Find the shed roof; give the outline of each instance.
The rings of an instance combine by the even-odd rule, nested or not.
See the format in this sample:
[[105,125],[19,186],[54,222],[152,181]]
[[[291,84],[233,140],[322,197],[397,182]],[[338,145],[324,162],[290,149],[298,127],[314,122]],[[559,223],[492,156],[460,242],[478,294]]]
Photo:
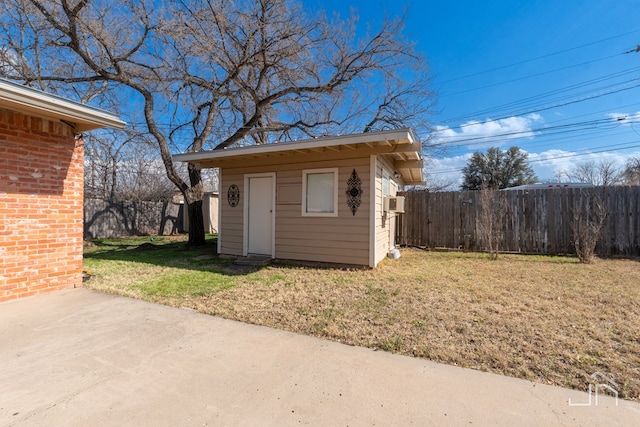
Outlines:
[[394,163],[397,172],[401,175],[406,185],[414,185],[423,184],[422,173],[423,162],[421,155],[421,143],[410,129],[394,130],[364,133],[341,136],[331,136],[299,141],[267,144],[179,154],[173,156],[173,160],[193,163],[203,168],[220,167],[231,167],[244,164],[250,161],[264,164],[281,162],[291,162],[295,160],[290,156],[296,155],[296,161],[304,161],[304,156],[312,156],[325,155],[335,157],[353,157],[367,155],[378,155],[386,157]]
[[124,128],[125,123],[116,116],[103,110],[98,109],[38,90],[4,79],[0,79],[0,106],[46,118],[61,120],[73,125],[77,133],[105,127],[120,129]]

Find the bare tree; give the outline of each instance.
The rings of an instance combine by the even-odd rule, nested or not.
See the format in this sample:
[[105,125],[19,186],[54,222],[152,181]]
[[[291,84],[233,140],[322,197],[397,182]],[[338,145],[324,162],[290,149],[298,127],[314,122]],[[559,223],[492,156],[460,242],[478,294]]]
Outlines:
[[126,156],[122,162],[118,164],[117,200],[154,201],[167,201],[171,200],[176,192],[175,186],[167,179],[162,162],[158,158],[156,154],[148,146],[146,150],[141,150],[142,144],[138,144],[134,150],[132,145],[127,151]]
[[422,172],[424,184],[416,186],[413,188],[427,190],[431,192],[455,191],[458,187],[458,183],[457,179],[432,173],[431,171],[436,163],[433,158],[429,156],[425,156],[423,162],[423,167]]
[[504,235],[505,218],[507,213],[507,203],[505,193],[499,190],[495,187],[491,187],[484,183],[481,188],[479,200],[480,204],[480,210],[478,220],[478,227],[479,239],[484,244],[491,260],[497,260],[500,248]]
[[104,131],[85,137],[85,198],[93,198],[107,200],[112,202],[124,200],[149,201],[161,201],[170,200],[176,191],[174,185],[167,179],[163,165],[155,153],[154,146],[144,135],[136,135],[130,131],[125,132],[111,131]]
[[105,200],[115,201],[118,190],[118,172],[120,165],[125,159],[128,146],[132,145],[135,140],[139,136],[129,131],[121,132],[113,130],[105,129],[85,137],[85,198],[97,198]]
[[579,164],[569,171],[560,173],[556,176],[561,180],[566,179],[573,182],[587,183],[596,186],[608,186],[621,184],[623,181],[623,173],[616,165],[615,161],[608,159],[602,159],[596,162],[592,161]]
[[122,158],[122,152],[127,144],[131,142],[130,138],[122,139],[122,133],[108,130],[102,132],[93,134],[84,138],[85,144],[85,198],[94,198],[114,201],[116,197],[117,175],[117,167]]
[[624,172],[623,171],[624,183],[627,185],[640,185],[640,157],[633,157],[628,159]]
[[423,175],[425,183],[424,188],[431,192],[435,192],[454,191],[459,187],[459,183],[455,178],[445,177],[438,176],[433,174],[426,170],[423,170]]
[[600,238],[607,215],[605,199],[603,190],[593,189],[581,189],[580,194],[572,206],[572,218],[571,227],[576,253],[581,263],[590,263],[593,261],[597,242]]
[[201,171],[202,175],[203,185],[204,191],[211,192],[219,192],[219,171],[216,167],[212,169],[205,169]]
[[298,3],[286,0],[263,0],[240,2],[221,0],[179,0],[163,3],[156,0],[120,0],[117,4],[104,0],[4,0],[0,39],[3,45],[1,70],[4,76],[49,90],[83,93],[83,100],[101,97],[129,115],[128,121],[142,124],[155,141],[169,179],[184,195],[189,211],[189,244],[196,245],[205,243],[202,216],[203,185],[201,172],[193,165],[189,165],[186,179],[173,164],[171,150],[199,151],[206,148],[222,149],[237,144],[277,142],[326,134],[376,130],[400,126],[412,126],[419,132],[426,129],[425,115],[433,104],[425,61],[402,35],[402,20],[389,20],[362,37],[358,36],[356,16],[346,20],[330,19],[323,15],[309,16]]

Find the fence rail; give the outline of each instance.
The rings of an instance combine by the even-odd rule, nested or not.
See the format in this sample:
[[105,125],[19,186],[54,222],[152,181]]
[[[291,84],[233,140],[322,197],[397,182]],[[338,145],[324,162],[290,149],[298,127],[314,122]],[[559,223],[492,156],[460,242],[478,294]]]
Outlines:
[[169,202],[135,202],[131,201],[113,202],[97,199],[85,199],[84,208],[84,238],[94,238],[117,237],[140,235],[167,235],[182,231],[183,217],[183,210],[182,205]]
[[[501,191],[507,201],[501,250],[511,252],[552,254],[575,253],[573,241],[572,224],[574,209],[577,203],[589,203],[590,198],[599,197],[604,201],[607,213],[601,236],[596,247],[596,252],[601,256],[619,255],[630,256],[640,256],[640,186],[614,186],[610,187],[594,187],[589,190],[582,188],[561,188]],[[396,233],[397,244],[434,248],[438,247],[471,250],[485,250],[478,236],[478,220],[481,212],[480,193],[475,191],[445,192],[431,192],[420,190],[412,190],[405,193],[405,213],[400,218]]]

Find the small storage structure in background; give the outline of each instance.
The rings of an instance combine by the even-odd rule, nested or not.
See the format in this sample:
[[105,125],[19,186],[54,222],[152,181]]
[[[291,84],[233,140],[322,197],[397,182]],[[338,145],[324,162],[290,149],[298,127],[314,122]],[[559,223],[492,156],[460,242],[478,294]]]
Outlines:
[[[214,234],[218,234],[219,228],[219,212],[218,201],[219,197],[218,192],[205,192],[203,199],[203,216],[205,233]],[[183,204],[184,207],[183,212],[183,232],[189,232],[189,226],[188,209],[186,209],[186,204]]]

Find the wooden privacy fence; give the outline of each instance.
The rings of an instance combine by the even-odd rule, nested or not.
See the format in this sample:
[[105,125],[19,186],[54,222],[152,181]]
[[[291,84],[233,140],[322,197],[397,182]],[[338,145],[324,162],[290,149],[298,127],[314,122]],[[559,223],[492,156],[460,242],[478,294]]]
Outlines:
[[84,206],[84,239],[144,235],[168,235],[183,231],[183,209],[182,205],[169,202],[157,202],[133,201],[111,202],[99,199],[85,199]]
[[[500,192],[506,200],[507,207],[504,212],[503,238],[500,247],[501,251],[528,253],[556,254],[575,253],[573,239],[572,224],[577,207],[592,204],[596,197],[604,203],[606,214],[601,236],[596,247],[596,252],[601,256],[619,255],[630,256],[640,256],[640,186],[614,186],[608,187],[576,188],[542,188],[522,190],[509,190]],[[400,215],[396,233],[396,242],[401,245],[435,248],[439,247],[481,251],[486,248],[479,238],[479,220],[482,207],[479,191],[442,192],[430,192],[423,190],[412,190],[405,193],[405,213]]]

